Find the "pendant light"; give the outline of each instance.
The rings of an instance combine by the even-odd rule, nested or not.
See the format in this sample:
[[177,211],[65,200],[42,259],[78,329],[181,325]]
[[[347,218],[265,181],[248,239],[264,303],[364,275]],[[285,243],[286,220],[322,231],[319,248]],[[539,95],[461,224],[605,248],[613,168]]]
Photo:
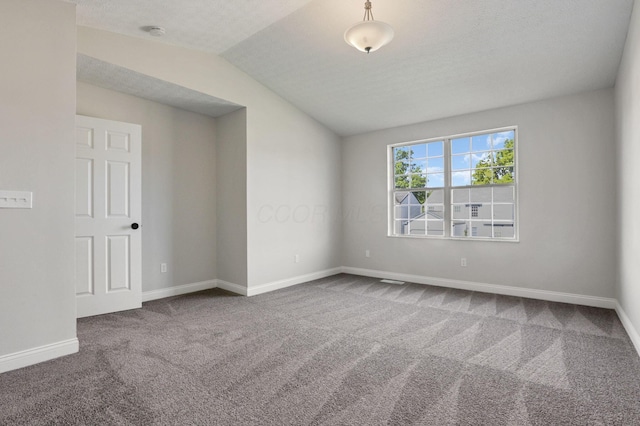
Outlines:
[[363,21],[356,24],[347,29],[344,34],[345,41],[350,45],[363,52],[369,53],[377,50],[381,47],[389,43],[394,37],[394,30],[390,25],[380,21],[375,21],[371,9],[371,2],[367,0],[365,3],[365,12]]

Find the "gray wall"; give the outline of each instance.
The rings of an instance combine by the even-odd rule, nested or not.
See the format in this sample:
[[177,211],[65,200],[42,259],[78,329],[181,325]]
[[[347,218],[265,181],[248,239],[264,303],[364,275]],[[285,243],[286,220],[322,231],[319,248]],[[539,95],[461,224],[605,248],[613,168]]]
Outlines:
[[[215,119],[143,99],[79,82],[77,86],[77,110],[78,114],[142,125],[142,263],[143,291],[160,289],[178,285],[217,279],[216,262],[216,131]],[[167,273],[160,273],[160,266],[163,262],[168,264]]]
[[247,220],[246,211],[247,207],[246,132],[246,109],[242,109],[217,118],[216,138],[218,153],[216,165],[217,175],[217,239],[218,249],[218,279],[245,287],[247,286]]
[[[614,132],[613,91],[608,89],[402,127],[346,138],[343,147],[343,204],[344,208],[343,259],[345,266],[411,274],[422,276],[614,298],[616,269],[615,251],[616,243],[615,149],[612,139]],[[518,125],[520,243],[397,238],[387,237],[387,144],[495,128]],[[468,267],[460,267],[460,257],[467,257]],[[371,258],[364,258],[365,249],[371,249]]]
[[[634,184],[640,174],[635,163],[640,156],[639,89],[633,78],[639,71],[638,38],[640,19],[636,10],[615,93],[618,120],[614,119],[614,90],[603,90],[350,137],[341,144],[337,136],[217,56],[150,41],[79,27],[78,52],[247,107],[217,120],[92,86],[78,83],[78,113],[143,125],[143,287],[145,291],[217,278],[252,287],[339,266],[346,266],[614,298],[616,271],[620,273],[617,297],[636,327],[640,329],[640,268],[636,265],[640,249],[640,228],[636,225],[640,199]],[[0,188],[34,191],[34,209],[0,211],[0,356],[75,338],[74,253],[74,143],[76,30],[74,4],[47,0],[5,0],[0,3],[2,74],[0,85],[1,127]],[[518,124],[519,128],[520,243],[386,238],[387,177],[386,144]],[[616,205],[616,152],[613,141],[615,121],[617,131],[620,199]],[[159,262],[169,263],[169,273],[159,273]],[[468,259],[468,268],[459,267],[462,256]],[[224,180],[228,172],[236,179],[231,183]],[[371,249],[371,259],[364,258],[364,249]],[[614,212],[620,207],[618,222]]]
[[74,283],[74,181],[75,55],[76,33],[74,4],[42,0],[3,0],[0,4],[0,44],[2,77],[0,81],[0,189],[33,191],[33,210],[0,209],[0,356],[11,353],[76,338]]
[[619,276],[617,292],[618,301],[630,319],[637,332],[640,332],[640,246],[640,225],[639,221],[640,201],[640,192],[637,187],[640,180],[640,168],[638,164],[640,157],[640,86],[638,78],[640,74],[640,3],[636,0],[631,21],[623,58],[615,87],[616,101],[616,137],[618,152],[619,219],[618,237]]
[[[341,223],[338,216],[328,213],[339,210],[341,202],[340,140],[336,135],[220,57],[144,39],[125,36],[94,29],[78,27],[78,52],[125,68],[195,90],[246,107],[246,136],[247,210],[245,214],[247,222],[247,280],[249,288],[340,266]],[[298,209],[299,217],[288,216],[276,221],[260,215],[266,207]],[[300,254],[300,262],[295,264],[293,260],[296,253]],[[316,215],[306,215],[307,208]]]
[[[248,197],[247,215],[249,242],[249,277],[250,287],[333,268],[341,266],[341,221],[336,213],[341,203],[341,143],[337,136],[316,122],[279,99],[274,99],[272,109],[266,105],[259,111],[247,111],[253,120],[249,122],[249,142],[247,155]],[[299,263],[294,262],[295,254],[299,255]]]

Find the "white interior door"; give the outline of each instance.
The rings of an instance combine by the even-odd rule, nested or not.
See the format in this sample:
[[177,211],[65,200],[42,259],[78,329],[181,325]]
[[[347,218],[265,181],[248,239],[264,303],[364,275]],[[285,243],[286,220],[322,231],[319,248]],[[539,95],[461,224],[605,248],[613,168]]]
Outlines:
[[137,125],[76,115],[76,192],[75,221],[77,318],[137,308],[141,306],[141,127]]

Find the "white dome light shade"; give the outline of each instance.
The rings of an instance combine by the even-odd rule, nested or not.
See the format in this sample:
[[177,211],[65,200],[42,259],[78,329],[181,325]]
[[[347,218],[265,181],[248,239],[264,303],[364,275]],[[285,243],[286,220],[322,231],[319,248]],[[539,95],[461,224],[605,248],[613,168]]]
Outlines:
[[368,21],[363,21],[354,25],[345,31],[344,36],[345,41],[350,45],[363,52],[372,52],[389,43],[394,38],[394,31],[390,25],[379,21],[370,20]]

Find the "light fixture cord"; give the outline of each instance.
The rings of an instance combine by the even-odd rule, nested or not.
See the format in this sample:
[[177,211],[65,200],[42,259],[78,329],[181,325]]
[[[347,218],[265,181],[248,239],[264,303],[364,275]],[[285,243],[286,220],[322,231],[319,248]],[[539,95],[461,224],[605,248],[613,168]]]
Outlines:
[[372,11],[372,7],[371,2],[367,0],[365,3],[365,13],[363,18],[363,22],[364,21],[374,20]]

